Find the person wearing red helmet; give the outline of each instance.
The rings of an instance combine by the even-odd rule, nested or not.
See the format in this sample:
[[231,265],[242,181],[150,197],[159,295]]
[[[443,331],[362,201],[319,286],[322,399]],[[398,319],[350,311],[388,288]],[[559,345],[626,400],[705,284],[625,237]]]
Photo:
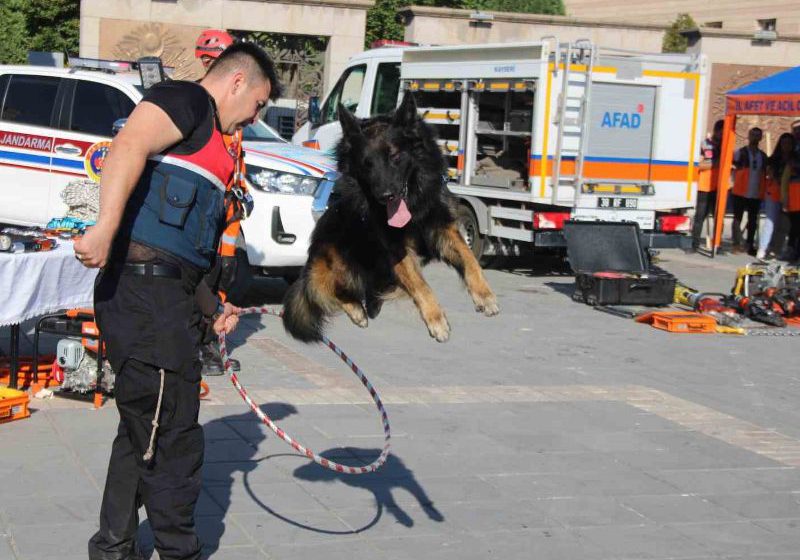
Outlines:
[[196,42],[195,53],[195,57],[199,59],[205,70],[207,71],[212,63],[223,51],[234,43],[234,39],[230,34],[223,30],[210,29],[202,32]]
[[[209,300],[218,296],[221,302],[227,302],[227,293],[236,276],[236,241],[241,231],[241,222],[252,210],[252,199],[247,192],[245,177],[244,155],[242,149],[243,136],[241,128],[235,134],[222,136],[226,145],[236,161],[236,169],[232,181],[227,190],[226,226],[221,238],[215,265],[204,280],[209,289],[201,288],[199,297]],[[201,33],[196,43],[195,54],[207,72],[218,57],[235,42],[231,35],[222,30],[209,29]],[[224,368],[217,344],[217,337],[211,327],[212,322],[209,317],[201,351],[203,365],[202,375],[223,375]],[[239,361],[231,359],[234,371],[239,371]],[[204,305],[203,307],[211,308],[215,305]]]

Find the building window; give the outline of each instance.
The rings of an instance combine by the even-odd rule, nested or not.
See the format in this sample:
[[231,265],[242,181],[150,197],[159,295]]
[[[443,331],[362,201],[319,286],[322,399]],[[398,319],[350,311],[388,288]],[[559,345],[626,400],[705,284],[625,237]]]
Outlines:
[[703,27],[710,28],[721,29],[723,26],[723,22],[721,21],[714,21],[710,22],[706,22]]
[[765,31],[776,31],[776,24],[777,20],[774,18],[769,19],[761,19],[757,20],[759,29]]

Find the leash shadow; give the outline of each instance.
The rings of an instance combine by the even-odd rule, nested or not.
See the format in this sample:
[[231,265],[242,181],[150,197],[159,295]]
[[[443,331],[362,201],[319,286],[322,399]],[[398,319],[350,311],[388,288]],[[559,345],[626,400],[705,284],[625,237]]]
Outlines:
[[[195,510],[197,532],[203,545],[203,558],[211,557],[218,550],[227,526],[226,517],[232,505],[234,485],[241,484],[243,479],[248,486],[248,474],[256,469],[261,461],[259,449],[260,444],[272,433],[251,411],[245,413],[219,417],[207,422],[203,425],[206,443],[207,456],[203,469],[203,492]],[[274,421],[278,422],[298,412],[294,406],[287,403],[273,402],[261,405],[260,409]],[[221,450],[217,453],[212,450],[216,444]]]

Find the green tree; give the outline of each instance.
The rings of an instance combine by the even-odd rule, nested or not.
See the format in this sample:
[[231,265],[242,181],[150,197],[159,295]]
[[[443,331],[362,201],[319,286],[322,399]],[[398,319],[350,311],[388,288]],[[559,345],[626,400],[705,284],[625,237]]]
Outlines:
[[411,3],[407,0],[375,0],[373,7],[368,10],[366,19],[365,45],[367,49],[374,41],[382,39],[397,40],[402,40],[404,33],[404,26],[397,21],[397,10]]
[[692,29],[696,29],[698,26],[691,16],[687,13],[680,13],[665,33],[662,44],[662,52],[667,53],[685,53],[688,46],[688,39],[682,35],[681,31]]
[[516,13],[527,13],[553,15],[565,15],[565,7],[562,0],[462,0],[464,8]]
[[3,31],[4,39],[0,44],[0,63],[9,64],[23,63],[27,60],[28,42],[28,37],[25,24],[25,17],[22,11],[25,0],[0,0],[0,27]]
[[61,52],[67,54],[77,54],[79,49],[79,32],[80,4],[79,0],[28,0],[23,3],[23,12],[30,41],[29,46],[30,50]]
[[440,7],[462,9],[524,13],[534,13],[556,15],[565,15],[565,9],[563,0],[415,0],[375,0],[375,5],[367,12],[366,32],[365,43],[368,48],[373,41],[381,39],[402,40],[404,33],[404,26],[397,21],[397,10],[410,5]]

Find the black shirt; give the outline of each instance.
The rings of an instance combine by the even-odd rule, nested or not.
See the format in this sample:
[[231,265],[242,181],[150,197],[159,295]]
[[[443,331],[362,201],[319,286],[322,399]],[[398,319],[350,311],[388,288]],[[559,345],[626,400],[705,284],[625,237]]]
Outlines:
[[195,82],[183,81],[166,81],[153,86],[142,100],[154,104],[163,110],[171,119],[183,136],[183,140],[166,151],[182,155],[195,153],[208,143],[212,135],[214,126],[219,127],[214,100],[202,86]]

